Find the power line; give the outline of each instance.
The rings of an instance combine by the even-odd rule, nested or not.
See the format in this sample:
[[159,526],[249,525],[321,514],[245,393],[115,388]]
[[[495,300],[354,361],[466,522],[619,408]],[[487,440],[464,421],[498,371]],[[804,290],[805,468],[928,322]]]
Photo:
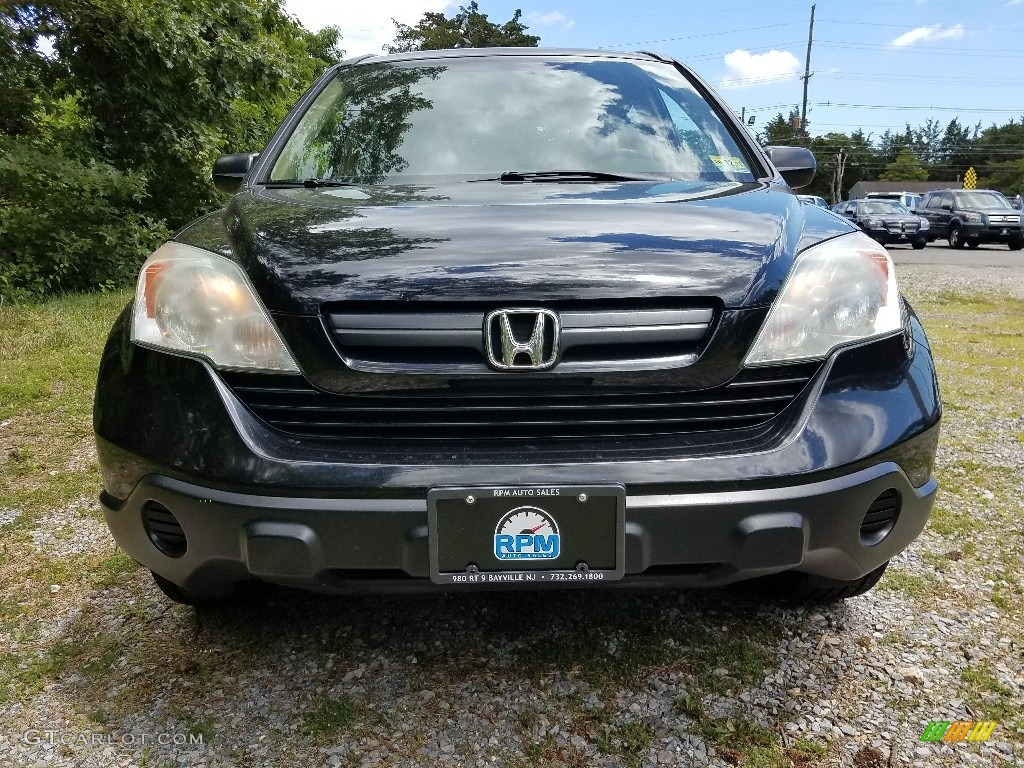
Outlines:
[[940,50],[909,47],[895,47],[888,44],[880,45],[849,43],[848,41],[818,40],[819,44],[841,49],[868,51],[880,51],[897,52],[902,55],[952,56],[978,58],[1002,58],[1019,59],[1024,57],[1018,49],[988,49],[982,50],[971,48],[944,48]]
[[[821,19],[822,23],[842,25],[870,26],[906,29],[908,24],[890,24],[874,22],[864,22],[844,21],[833,19]],[[980,28],[971,28],[957,27],[965,32],[988,32],[993,31],[991,28],[986,29]],[[1024,29],[1000,28],[994,31],[1000,32],[1024,32]],[[859,2],[858,5],[863,5],[863,2]]]
[[830,102],[818,102],[813,105],[819,107],[842,108],[875,109],[883,109],[897,111],[933,111],[967,113],[1021,114],[1024,110],[1020,107],[1011,109],[933,106],[917,105],[913,106],[905,105],[888,105]]
[[802,22],[786,22],[777,24],[760,26],[740,29],[731,29],[723,31],[699,34],[650,40],[625,42],[599,46],[598,49],[603,49],[622,46],[644,45],[656,43],[669,42],[710,37],[728,35],[734,35],[739,33],[792,26],[798,24],[802,24]]

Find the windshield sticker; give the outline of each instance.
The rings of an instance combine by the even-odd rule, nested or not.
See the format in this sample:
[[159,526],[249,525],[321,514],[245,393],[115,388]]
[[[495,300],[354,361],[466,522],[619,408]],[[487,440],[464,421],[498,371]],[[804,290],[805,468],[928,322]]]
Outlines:
[[739,173],[748,173],[750,172],[748,167],[742,158],[734,156],[727,156],[713,155],[709,157],[711,161],[720,171],[726,172]]

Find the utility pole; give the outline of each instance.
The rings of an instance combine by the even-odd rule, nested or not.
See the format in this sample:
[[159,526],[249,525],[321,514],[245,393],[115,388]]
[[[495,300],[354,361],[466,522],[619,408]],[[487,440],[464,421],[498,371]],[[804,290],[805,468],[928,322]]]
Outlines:
[[803,96],[801,113],[800,136],[802,143],[806,144],[807,140],[806,121],[809,78],[813,75],[810,71],[811,50],[813,39],[813,31],[815,7],[812,3],[805,66],[805,72],[802,78],[803,82]]
[[842,198],[842,184],[848,157],[845,147],[840,149],[834,156],[834,168],[832,184],[832,204],[838,203]]

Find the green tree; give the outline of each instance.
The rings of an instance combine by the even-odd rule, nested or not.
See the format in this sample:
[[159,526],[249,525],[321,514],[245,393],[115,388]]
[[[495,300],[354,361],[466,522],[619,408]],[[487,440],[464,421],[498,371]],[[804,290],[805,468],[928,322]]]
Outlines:
[[383,48],[391,54],[418,50],[434,50],[467,47],[479,48],[490,47],[537,47],[540,38],[526,33],[527,27],[521,23],[522,11],[517,8],[511,20],[501,25],[489,21],[487,15],[480,12],[477,1],[473,0],[468,6],[461,6],[458,13],[450,18],[439,12],[427,12],[415,26],[402,24],[393,19],[396,29],[395,41]]
[[916,155],[908,148],[903,148],[899,153],[894,161],[886,165],[885,169],[879,178],[884,181],[925,181],[928,177],[928,172]]
[[787,146],[799,144],[799,138],[795,127],[799,122],[799,114],[794,108],[786,118],[780,111],[777,116],[767,123],[758,135],[758,139],[763,146]]
[[1022,184],[1021,171],[1024,164],[1024,116],[1020,120],[1012,119],[1000,126],[993,125],[981,131],[977,139],[973,144],[974,152],[972,157],[979,173],[979,187],[997,188],[1007,194],[1014,195],[1020,193]]
[[1020,158],[993,163],[987,166],[979,181],[979,187],[1001,190],[1009,198],[1019,194],[1024,195],[1024,156]]
[[226,151],[258,150],[295,99],[323,69],[339,57],[337,29],[329,28],[314,36],[285,13],[278,0],[222,0],[216,4],[195,0],[64,0],[57,15],[56,51],[94,124],[96,145],[102,158],[122,170],[140,171],[161,186],[161,195],[149,198],[150,211],[175,227],[218,204],[221,199],[209,179],[212,161]]
[[[224,199],[213,187],[209,172],[216,156],[228,151],[259,150],[295,99],[326,67],[341,58],[337,28],[310,33],[283,10],[282,0],[57,0],[0,3],[0,237],[0,297],[24,297],[107,286],[129,279],[144,256],[166,233],[218,205]],[[53,45],[52,56],[39,52],[43,40]]]
[[930,178],[941,181],[950,181],[960,178],[975,161],[974,154],[974,146],[977,141],[980,126],[976,126],[973,131],[960,124],[955,117],[947,125],[940,140],[940,147],[937,160],[930,173]]

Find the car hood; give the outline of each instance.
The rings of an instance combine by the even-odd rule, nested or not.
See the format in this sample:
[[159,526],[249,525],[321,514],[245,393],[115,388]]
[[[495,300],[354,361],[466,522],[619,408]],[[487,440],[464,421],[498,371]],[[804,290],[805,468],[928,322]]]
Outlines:
[[998,208],[989,208],[991,209],[979,208],[975,209],[963,209],[966,210],[983,214],[988,217],[995,216],[1009,216],[1020,217],[1020,211],[1014,209]]
[[389,186],[258,189],[237,194],[227,207],[179,233],[177,239],[233,258],[243,266],[267,307],[275,313],[317,314],[325,302],[356,300],[438,300],[526,302],[590,299],[697,298],[719,300],[724,307],[757,306],[773,300],[798,252],[810,244],[853,230],[852,226],[821,208],[801,205],[788,189],[777,185],[702,182],[548,183],[465,182],[441,186]]
[[919,223],[921,219],[919,216],[911,214],[870,214],[864,217],[867,218],[876,218],[887,224],[904,222],[909,223]]

